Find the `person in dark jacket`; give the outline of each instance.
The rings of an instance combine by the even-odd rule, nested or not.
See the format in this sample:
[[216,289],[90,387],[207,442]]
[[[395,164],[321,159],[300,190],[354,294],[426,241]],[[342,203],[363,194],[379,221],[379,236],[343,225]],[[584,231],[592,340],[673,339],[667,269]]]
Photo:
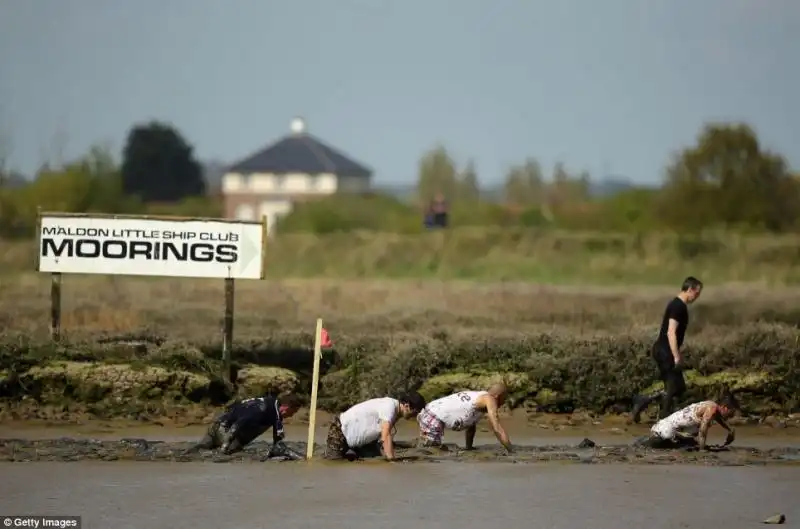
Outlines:
[[690,276],[685,279],[680,292],[669,303],[664,312],[658,337],[651,349],[651,355],[658,367],[660,378],[665,386],[663,391],[649,395],[636,395],[633,400],[632,418],[634,423],[639,423],[641,415],[651,403],[661,400],[659,419],[663,419],[671,415],[673,411],[674,401],[686,392],[686,384],[683,373],[683,355],[681,351],[689,321],[689,315],[688,306],[695,302],[700,296],[703,289],[703,283],[696,278]]
[[236,401],[226,407],[225,411],[214,420],[202,440],[188,451],[192,452],[200,450],[219,449],[227,455],[240,451],[247,445],[270,428],[273,430],[273,444],[268,457],[279,455],[295,459],[300,457],[283,444],[284,434],[283,421],[296,413],[300,406],[299,400],[293,395],[277,398],[270,395]]

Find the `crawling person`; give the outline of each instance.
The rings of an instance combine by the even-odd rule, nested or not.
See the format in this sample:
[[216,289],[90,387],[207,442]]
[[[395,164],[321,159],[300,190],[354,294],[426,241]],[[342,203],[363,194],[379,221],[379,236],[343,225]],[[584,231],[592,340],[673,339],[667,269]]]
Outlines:
[[489,423],[495,435],[504,448],[510,453],[512,449],[509,437],[500,423],[498,416],[498,409],[504,404],[507,394],[507,387],[500,383],[492,385],[487,391],[462,391],[433,401],[426,406],[418,416],[418,421],[420,429],[420,446],[441,446],[445,428],[455,431],[464,431],[466,449],[472,451],[477,424],[485,414],[488,419]]
[[688,448],[697,448],[703,451],[707,446],[707,435],[711,424],[715,422],[729,432],[723,446],[731,444],[735,439],[735,430],[728,425],[726,421],[739,406],[732,394],[726,394],[718,403],[711,400],[695,403],[673,413],[667,417],[657,422],[651,429],[650,436],[637,443],[641,446],[659,449]]
[[293,459],[302,458],[283,444],[284,432],[283,421],[296,413],[300,406],[299,399],[292,395],[276,398],[270,395],[261,397],[251,398],[232,403],[214,421],[201,441],[187,451],[187,453],[218,448],[227,455],[240,451],[247,445],[270,428],[273,430],[273,442],[268,457],[279,455]]
[[325,454],[326,459],[340,460],[345,458],[352,459],[349,454],[355,457],[379,456],[381,452],[381,448],[386,459],[390,461],[395,459],[393,435],[396,422],[401,418],[412,419],[425,407],[426,401],[419,393],[411,391],[397,399],[389,397],[371,399],[355,405],[333,419],[328,431]]

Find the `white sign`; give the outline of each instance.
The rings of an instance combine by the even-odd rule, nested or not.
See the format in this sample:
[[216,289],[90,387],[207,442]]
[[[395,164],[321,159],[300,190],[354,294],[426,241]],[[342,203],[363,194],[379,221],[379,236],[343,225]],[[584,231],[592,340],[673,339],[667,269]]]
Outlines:
[[261,279],[263,275],[262,249],[264,242],[264,227],[262,223],[218,220],[154,219],[145,217],[77,216],[42,213],[40,226],[38,272],[212,278]]

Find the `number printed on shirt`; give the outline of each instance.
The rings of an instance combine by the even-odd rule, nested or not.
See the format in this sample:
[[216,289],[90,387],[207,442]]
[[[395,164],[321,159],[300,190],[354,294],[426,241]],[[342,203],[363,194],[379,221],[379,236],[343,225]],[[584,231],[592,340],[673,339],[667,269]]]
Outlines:
[[459,399],[463,402],[469,402],[471,399],[470,395],[464,392],[457,394],[459,395]]

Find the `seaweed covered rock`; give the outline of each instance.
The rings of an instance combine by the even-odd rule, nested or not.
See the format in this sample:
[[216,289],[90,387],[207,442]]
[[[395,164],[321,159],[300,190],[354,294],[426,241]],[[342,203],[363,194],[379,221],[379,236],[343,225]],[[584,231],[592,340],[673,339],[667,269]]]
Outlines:
[[261,395],[268,393],[277,394],[296,392],[298,388],[300,380],[297,374],[290,370],[278,367],[269,367],[253,365],[248,365],[239,370],[237,377],[238,395],[245,397],[251,397]]
[[463,390],[484,390],[495,383],[504,383],[509,391],[509,402],[513,405],[518,400],[537,390],[526,373],[513,373],[487,372],[479,370],[471,370],[466,372],[455,372],[435,376],[429,379],[419,388],[419,392],[429,401]]
[[158,399],[167,396],[199,400],[203,397],[211,381],[208,377],[196,373],[169,370],[163,367],[134,364],[102,364],[64,361],[35,366],[19,377],[19,384],[40,402],[51,404],[60,404],[66,399],[73,399],[83,402],[95,402],[105,399],[121,399],[125,398]]

